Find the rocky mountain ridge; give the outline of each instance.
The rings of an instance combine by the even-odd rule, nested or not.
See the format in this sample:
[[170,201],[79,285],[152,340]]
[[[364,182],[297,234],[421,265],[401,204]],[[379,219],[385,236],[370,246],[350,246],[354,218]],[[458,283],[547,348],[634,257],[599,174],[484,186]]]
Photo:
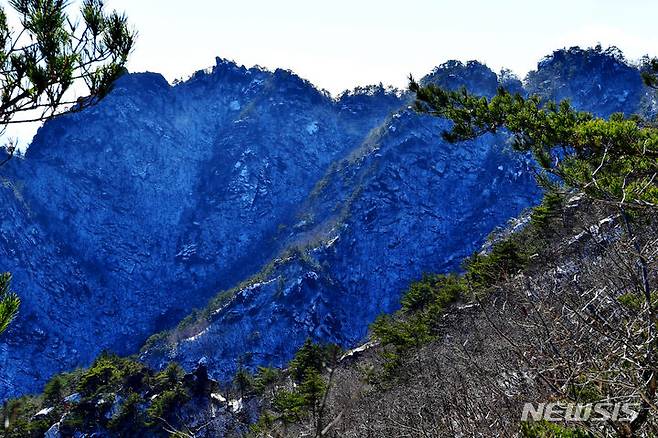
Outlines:
[[[438,272],[453,269],[494,229],[539,199],[529,159],[508,153],[505,136],[490,136],[459,147],[445,143],[440,136],[446,122],[413,114],[404,95],[376,87],[332,99],[290,72],[243,68],[220,58],[211,72],[199,71],[188,80],[172,87],[158,74],[130,74],[121,79],[112,93],[94,108],[49,122],[40,130],[25,157],[2,169],[0,199],[7,212],[0,223],[0,267],[14,273],[14,287],[24,299],[21,317],[0,342],[0,395],[4,397],[37,390],[55,372],[88,364],[104,348],[124,354],[134,353],[150,334],[172,327],[195,307],[211,306],[188,321],[188,326],[154,340],[142,352],[141,359],[159,368],[174,359],[189,368],[205,357],[211,377],[224,378],[238,365],[284,364],[307,337],[351,347],[364,337],[367,325],[377,314],[394,310],[406,285],[426,271]],[[451,86],[463,85],[490,96],[501,81],[481,63],[445,63],[425,79]],[[644,89],[596,108],[586,99],[574,103],[600,114],[639,111],[651,96]],[[560,83],[560,51],[538,67]],[[524,89],[556,94],[538,74],[528,76]],[[260,272],[251,283],[211,301],[219,290],[227,290]],[[579,83],[584,96],[597,92],[595,79]],[[638,86],[630,74],[618,88],[635,90]],[[591,51],[568,52],[572,58],[588,57]],[[602,67],[601,75],[615,74]]]

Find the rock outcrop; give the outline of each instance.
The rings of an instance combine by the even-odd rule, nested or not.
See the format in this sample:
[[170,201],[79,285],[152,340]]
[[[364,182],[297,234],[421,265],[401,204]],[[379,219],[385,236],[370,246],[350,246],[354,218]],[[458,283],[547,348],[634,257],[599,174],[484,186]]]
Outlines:
[[[510,152],[505,135],[489,136],[463,145],[446,144],[440,135],[447,122],[416,114],[408,108],[412,96],[379,87],[362,88],[333,99],[289,71],[248,69],[219,58],[213,70],[198,72],[188,80],[171,87],[159,74],[126,74],[107,98],[91,109],[50,121],[40,130],[25,156],[0,169],[0,200],[4,213],[0,222],[0,269],[14,273],[13,287],[24,299],[20,317],[0,340],[0,398],[35,391],[54,373],[90,363],[104,348],[122,354],[136,353],[150,334],[173,327],[194,308],[208,307],[180,329],[155,339],[141,352],[144,360],[159,367],[173,358],[189,368],[205,355],[211,376],[224,379],[235,369],[237,359],[246,365],[286,363],[306,337],[352,346],[363,338],[368,324],[380,313],[394,311],[405,286],[424,272],[453,270],[492,230],[540,199],[527,158]],[[490,96],[501,83],[521,89],[519,81],[498,77],[482,64],[449,62],[424,79],[452,87],[463,86]],[[623,102],[597,107],[598,99],[573,99],[580,107],[604,114],[616,110],[635,112],[644,100],[631,92]],[[528,89],[560,97],[562,76],[547,72],[555,81],[540,80],[546,61],[528,81]],[[638,87],[639,76],[632,73],[619,78],[631,91]],[[232,291],[213,299],[220,290]],[[617,74],[606,68],[600,74]]]

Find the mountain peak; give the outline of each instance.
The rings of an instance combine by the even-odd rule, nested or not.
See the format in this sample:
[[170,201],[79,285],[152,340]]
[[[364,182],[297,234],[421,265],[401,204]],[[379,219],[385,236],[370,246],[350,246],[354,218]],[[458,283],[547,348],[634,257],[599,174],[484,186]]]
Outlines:
[[122,76],[116,81],[115,86],[117,88],[129,88],[153,90],[158,90],[167,89],[171,86],[162,74],[154,72],[150,72],[146,72],[128,73]]
[[420,83],[423,85],[434,84],[452,90],[456,90],[464,87],[473,93],[485,96],[491,96],[495,94],[498,86],[498,79],[496,74],[488,67],[484,64],[474,60],[469,61],[465,64],[457,60],[450,60],[435,68],[432,72],[421,79]]
[[568,99],[580,110],[589,111],[599,116],[606,117],[615,112],[630,114],[637,111],[646,94],[639,69],[628,62],[619,49],[613,46],[604,49],[600,45],[584,49],[577,46],[557,50],[545,57],[538,63],[537,70],[528,73],[525,82],[527,91],[546,100],[557,101]]
[[573,46],[569,48],[564,48],[556,50],[551,54],[544,57],[538,64],[537,70],[548,68],[557,63],[568,62],[580,64],[586,64],[610,66],[629,66],[628,62],[620,49],[615,46],[611,46],[605,49],[600,45],[596,46],[583,49],[579,46]]

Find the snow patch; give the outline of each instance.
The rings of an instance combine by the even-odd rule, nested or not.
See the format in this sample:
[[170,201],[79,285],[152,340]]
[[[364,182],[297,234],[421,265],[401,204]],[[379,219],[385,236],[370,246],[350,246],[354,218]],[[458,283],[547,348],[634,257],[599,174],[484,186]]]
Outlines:
[[356,355],[365,351],[373,347],[378,345],[378,342],[373,341],[369,341],[369,342],[348,351],[340,357],[339,362],[341,362],[347,358]]
[[221,403],[225,403],[227,400],[226,398],[219,393],[211,393],[211,398]]
[[42,416],[46,416],[51,413],[54,409],[54,407],[49,407],[41,410],[34,415],[34,418]]
[[207,327],[195,335],[192,336],[184,339],[180,342],[194,342],[201,338],[208,332],[209,332],[209,327]]
[[243,407],[243,403],[242,398],[238,399],[234,399],[229,401],[229,408],[235,413],[242,411]]
[[318,122],[317,121],[313,121],[306,126],[306,130],[309,135],[312,135],[318,132],[319,128]]

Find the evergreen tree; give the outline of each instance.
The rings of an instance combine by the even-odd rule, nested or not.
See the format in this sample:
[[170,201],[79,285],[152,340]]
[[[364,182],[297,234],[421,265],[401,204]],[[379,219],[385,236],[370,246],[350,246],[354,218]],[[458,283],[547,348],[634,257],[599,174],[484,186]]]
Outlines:
[[[560,103],[544,102],[537,96],[524,97],[519,94],[512,94],[501,88],[492,99],[472,95],[464,89],[457,91],[448,91],[434,85],[421,86],[412,79],[409,87],[417,96],[415,107],[419,111],[446,118],[454,122],[452,129],[443,133],[445,140],[455,142],[473,139],[484,134],[505,130],[512,135],[515,150],[532,152],[544,171],[541,182],[550,183],[547,173],[556,176],[566,185],[580,190],[595,199],[616,204],[626,208],[658,207],[658,128],[648,124],[638,117],[626,117],[621,114],[614,114],[607,120],[595,117],[589,113],[577,111],[566,100]],[[645,80],[650,84],[654,83],[651,75],[645,75]]]
[[658,58],[654,58],[652,59],[644,59],[644,65],[642,71],[642,77],[646,85],[651,88],[658,89]]
[[237,371],[234,377],[233,382],[236,389],[240,396],[240,398],[244,398],[245,394],[246,394],[252,389],[254,384],[252,375],[244,367],[240,366]]
[[20,303],[18,296],[10,290],[11,275],[9,273],[0,274],[0,334],[5,331],[10,323],[17,315]]
[[[623,368],[604,370],[604,376],[626,373],[622,383],[642,394],[637,417],[630,422],[612,425],[620,436],[637,436],[655,410],[655,401],[658,397],[658,316],[654,298],[655,276],[650,270],[650,261],[655,257],[639,244],[632,227],[633,219],[643,214],[655,218],[658,207],[658,126],[637,116],[627,117],[622,114],[614,114],[607,120],[574,109],[569,102],[545,102],[538,96],[523,97],[519,94],[512,94],[501,88],[492,99],[472,95],[467,90],[449,91],[431,84],[422,86],[411,78],[410,91],[417,93],[415,106],[418,111],[449,119],[453,122],[452,129],[443,133],[445,139],[454,142],[473,139],[484,134],[504,130],[512,135],[514,148],[523,152],[531,152],[543,170],[539,175],[540,182],[552,188],[564,186],[568,189],[579,191],[595,202],[617,209],[627,240],[632,248],[631,258],[635,258],[635,266],[630,268],[634,283],[623,301],[638,303],[636,314],[642,330],[635,330],[632,324],[616,328],[619,339],[628,336],[627,342],[644,346],[635,351],[632,359],[625,359]],[[643,67],[643,80],[648,87],[658,88],[658,60],[651,60]],[[482,264],[476,258],[470,272],[482,272]],[[488,275],[471,276],[473,280],[489,282]],[[500,254],[507,260],[515,251]],[[516,259],[512,265],[523,265],[523,259]],[[629,340],[638,335],[640,340]],[[592,362],[599,360],[593,356]]]
[[[9,3],[20,21],[21,29],[10,29],[7,12],[0,5],[0,134],[4,133],[9,124],[42,121],[64,112],[81,110],[95,103],[108,93],[114,80],[123,73],[125,64],[134,45],[136,34],[128,26],[126,17],[116,12],[108,13],[104,11],[103,0],[83,0],[81,8],[81,20],[75,20],[67,14],[68,0],[10,0]],[[17,145],[11,141],[5,147],[7,156],[0,164],[6,163],[13,155]],[[89,96],[79,97],[82,92]]]

